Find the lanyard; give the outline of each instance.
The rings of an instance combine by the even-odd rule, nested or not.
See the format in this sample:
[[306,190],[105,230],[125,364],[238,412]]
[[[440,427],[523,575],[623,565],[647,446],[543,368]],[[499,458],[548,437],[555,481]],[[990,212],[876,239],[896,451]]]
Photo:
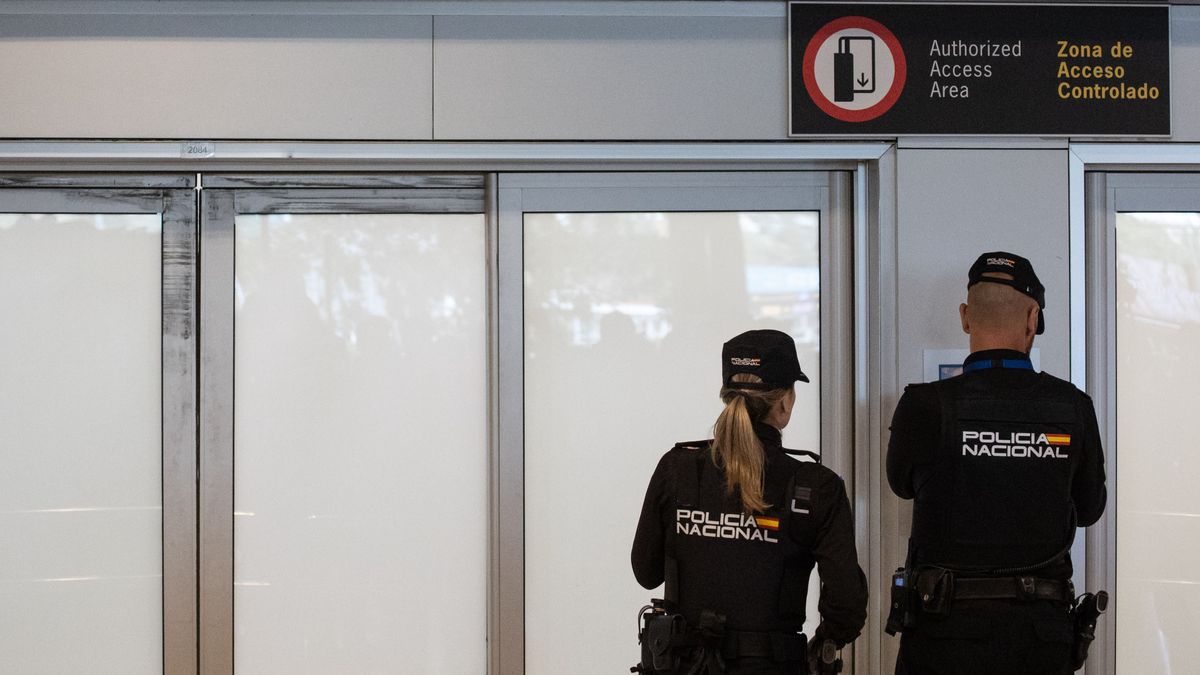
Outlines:
[[1027,370],[1034,371],[1031,361],[1027,358],[1020,359],[986,359],[964,364],[963,369],[964,373],[994,368]]

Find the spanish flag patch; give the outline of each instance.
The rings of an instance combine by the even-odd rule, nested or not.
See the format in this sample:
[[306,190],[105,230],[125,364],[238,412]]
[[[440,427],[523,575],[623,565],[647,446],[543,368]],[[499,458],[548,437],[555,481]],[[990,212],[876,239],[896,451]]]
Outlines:
[[1046,434],[1045,436],[1048,444],[1054,446],[1061,446],[1070,445],[1071,441],[1071,436],[1068,434]]
[[780,522],[778,518],[767,517],[763,516],[755,516],[755,520],[758,527],[772,531],[778,531],[780,526]]

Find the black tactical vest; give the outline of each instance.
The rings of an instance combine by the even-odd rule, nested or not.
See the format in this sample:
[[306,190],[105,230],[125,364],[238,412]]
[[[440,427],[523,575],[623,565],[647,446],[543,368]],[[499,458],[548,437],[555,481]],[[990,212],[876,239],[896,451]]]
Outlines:
[[1030,375],[1027,386],[998,388],[994,379],[980,373],[934,383],[941,406],[941,444],[934,462],[914,472],[915,500],[912,539],[915,562],[970,569],[992,569],[1032,565],[1047,560],[1070,544],[1074,529],[1071,483],[1082,444],[1077,392],[1071,384],[1045,374]]
[[803,463],[779,454],[766,468],[764,497],[771,506],[765,514],[742,514],[738,497],[725,495],[724,476],[711,460],[709,441],[678,444],[673,469],[674,506],[666,543],[666,596],[689,621],[695,621],[706,608],[726,615],[729,628],[746,631],[800,631],[804,620],[805,596],[815,559],[802,544],[815,540],[818,522],[812,491],[805,478],[813,464]]

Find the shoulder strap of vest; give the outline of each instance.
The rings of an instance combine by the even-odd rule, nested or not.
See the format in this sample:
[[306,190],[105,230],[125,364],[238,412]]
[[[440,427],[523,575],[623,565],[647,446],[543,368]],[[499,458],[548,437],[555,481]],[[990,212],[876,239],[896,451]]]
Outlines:
[[709,449],[712,441],[702,440],[678,443],[673,447],[690,451],[680,454],[673,466],[675,490],[675,499],[679,505],[692,506],[698,502],[699,492],[699,475],[701,458],[698,454]]
[[945,388],[938,383],[933,383],[933,389],[938,400],[940,413],[940,425],[939,442],[945,447],[953,445],[954,423],[957,417],[957,408],[953,396],[947,395]]
[[[938,401],[940,415],[939,444],[943,447],[953,446],[954,420],[958,412],[950,395],[948,396],[939,381],[931,384]],[[909,535],[905,563],[905,570],[912,570],[917,561],[918,551],[914,537]],[[919,494],[924,484],[916,487],[916,492]]]
[[[784,503],[778,508],[781,518],[790,521],[787,530],[791,537],[796,518],[809,518],[812,511],[812,488],[797,478],[796,472],[792,472],[782,496]],[[780,589],[780,597],[787,605],[787,600],[807,597],[807,577],[796,564],[785,564]],[[787,614],[804,612],[804,606],[781,606],[781,611]]]
[[[674,448],[689,451],[677,455],[671,467],[674,487],[676,506],[695,506],[699,500],[699,474],[703,458],[697,455],[712,446],[709,440],[676,443]],[[675,553],[675,535],[672,531],[668,536],[664,560],[664,600],[672,611],[679,606],[679,580],[678,559]]]

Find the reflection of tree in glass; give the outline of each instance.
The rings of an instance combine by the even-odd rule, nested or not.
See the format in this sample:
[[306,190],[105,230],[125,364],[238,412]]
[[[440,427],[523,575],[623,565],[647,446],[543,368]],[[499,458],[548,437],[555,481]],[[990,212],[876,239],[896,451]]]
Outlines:
[[[1117,226],[1117,299],[1119,316],[1131,318],[1137,325],[1120,325],[1118,356],[1119,367],[1135,369],[1144,361],[1155,363],[1159,382],[1165,391],[1191,390],[1194,379],[1194,345],[1200,342],[1200,213],[1142,213],[1138,214],[1119,214]],[[1178,415],[1185,416],[1195,405],[1195,401],[1168,397],[1162,404],[1162,413],[1173,407]]]
[[1121,214],[1117,224],[1120,233],[1117,264],[1120,268],[1117,301],[1135,315],[1148,320],[1177,324],[1200,323],[1200,250],[1200,213],[1144,213],[1140,214]]
[[526,271],[526,301],[552,311],[553,332],[566,336],[570,344],[585,345],[600,341],[601,317],[616,311],[627,315],[644,338],[658,342],[696,308],[704,312],[744,312],[745,280],[741,270],[742,242],[736,213],[690,214],[673,219],[669,213],[576,213],[545,217],[527,216],[525,234],[527,251],[553,252],[554,265],[537,265]]
[[749,265],[760,265],[814,268],[819,266],[818,216],[816,212],[742,212],[740,216],[741,227],[745,237],[746,258]]
[[790,333],[801,348],[809,347],[816,350],[820,337],[819,315],[820,311],[819,222],[817,212],[742,212],[740,222],[746,253],[747,289],[753,318],[760,322],[769,322],[776,328]]
[[445,216],[350,214],[307,216],[283,215],[239,217],[239,238],[262,234],[269,254],[253,256],[246,263],[238,262],[238,285],[247,300],[261,284],[299,285],[319,316],[350,349],[357,344],[366,325],[376,340],[384,336],[408,348],[406,336],[422,342],[460,334],[466,328],[467,317],[480,306],[479,290],[454,275],[427,275],[421,271],[430,267],[449,269],[461,264],[459,252],[479,235],[466,221],[449,222]]
[[[1117,378],[1117,457],[1129,460],[1120,462],[1121,482],[1131,485],[1125,513],[1132,515],[1120,537],[1139,537],[1138,532],[1177,529],[1198,510],[1194,487],[1187,480],[1167,480],[1163,476],[1193,476],[1200,467],[1189,431],[1177,423],[1194,415],[1198,402],[1194,385],[1200,373],[1195,356],[1195,345],[1200,344],[1200,213],[1118,213],[1116,222]],[[1158,568],[1143,575],[1148,579],[1167,574]],[[1133,563],[1155,565],[1153,556]]]

